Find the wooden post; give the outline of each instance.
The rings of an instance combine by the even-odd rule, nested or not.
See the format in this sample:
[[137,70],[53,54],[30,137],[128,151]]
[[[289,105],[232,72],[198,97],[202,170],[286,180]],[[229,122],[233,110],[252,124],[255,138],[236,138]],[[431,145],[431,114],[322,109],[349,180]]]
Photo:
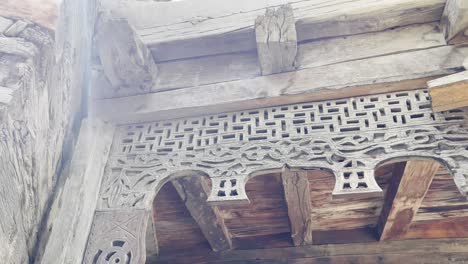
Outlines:
[[395,166],[392,179],[388,187],[387,192],[382,210],[377,227],[377,230],[380,236],[381,241],[385,240],[396,239],[403,236],[409,228],[410,225],[419,208],[424,197],[440,165],[437,161],[431,160],[409,160],[406,164],[402,163]]
[[232,249],[232,244],[230,234],[218,209],[216,206],[211,206],[206,202],[207,198],[207,192],[208,188],[207,184],[201,176],[195,176],[191,177],[185,177],[171,182],[184,202],[187,209],[200,228],[202,232],[214,251],[222,251]]
[[309,184],[306,171],[292,171],[285,167],[282,174],[282,180],[285,198],[286,200],[291,227],[291,236],[295,246],[307,245],[312,244],[312,232],[311,207]]

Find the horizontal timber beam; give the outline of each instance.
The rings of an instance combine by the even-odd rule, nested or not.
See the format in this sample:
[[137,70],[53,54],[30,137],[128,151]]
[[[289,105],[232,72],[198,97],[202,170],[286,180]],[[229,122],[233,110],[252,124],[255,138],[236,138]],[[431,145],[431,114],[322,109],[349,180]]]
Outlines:
[[256,46],[254,27],[256,18],[265,13],[265,9],[269,7],[277,7],[284,4],[290,3],[293,9],[296,20],[297,40],[302,41],[380,31],[396,27],[433,22],[438,22],[442,15],[446,0],[359,0],[353,1],[335,0],[331,5],[329,0],[309,0],[292,2],[288,0],[257,1],[245,0],[234,1],[228,0],[198,0],[163,3],[151,1],[128,1],[117,4],[112,0],[105,0],[104,8],[111,9],[119,16],[127,18],[136,29],[143,42],[151,48],[157,61],[166,61],[194,57],[254,50]]
[[436,112],[445,111],[468,106],[468,71],[465,71],[433,80],[428,82],[429,92],[431,98],[433,111]]
[[[437,48],[394,54],[372,58],[346,62],[308,69],[248,79],[205,85],[196,87],[122,98],[95,100],[96,114],[102,118],[120,123],[170,119],[205,114],[217,113],[292,103],[333,99],[414,89],[425,88],[427,81],[441,76],[458,72],[462,67],[468,49],[446,46]],[[125,111],[115,111],[115,109],[125,109]]]
[[[312,245],[297,247],[292,247],[268,249],[235,250],[219,253],[213,253],[206,257],[206,262],[211,263],[348,263],[352,260],[360,259],[365,261],[355,261],[352,263],[398,263],[393,261],[384,262],[381,260],[397,260],[402,263],[466,263],[468,256],[466,249],[468,246],[468,239],[430,239],[394,241],[388,241],[368,243],[337,244],[323,245]],[[153,260],[170,263],[175,260],[182,261],[185,256],[187,259],[194,258],[193,254],[178,257],[171,256],[156,258]],[[293,261],[298,258],[298,262]]]

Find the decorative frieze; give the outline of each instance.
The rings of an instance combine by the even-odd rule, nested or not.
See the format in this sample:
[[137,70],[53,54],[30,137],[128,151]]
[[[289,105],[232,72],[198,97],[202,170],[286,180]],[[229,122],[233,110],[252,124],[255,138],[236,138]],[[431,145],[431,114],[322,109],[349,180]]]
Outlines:
[[393,158],[416,156],[437,158],[442,161],[451,169],[458,187],[464,193],[468,190],[465,177],[468,173],[468,154],[465,148],[468,144],[468,132],[465,127],[466,111],[460,110],[438,113],[431,112],[430,100],[426,90],[418,90],[319,102],[297,104],[190,118],[119,126],[101,192],[101,207],[135,207],[144,208],[150,204],[159,187],[168,180],[178,176],[208,175],[212,182],[211,194],[208,200],[212,202],[248,201],[244,187],[248,179],[265,171],[280,170],[286,164],[291,167],[312,168],[321,168],[333,171],[336,177],[334,196],[358,194],[379,195],[381,191],[374,178],[374,169],[381,163]]

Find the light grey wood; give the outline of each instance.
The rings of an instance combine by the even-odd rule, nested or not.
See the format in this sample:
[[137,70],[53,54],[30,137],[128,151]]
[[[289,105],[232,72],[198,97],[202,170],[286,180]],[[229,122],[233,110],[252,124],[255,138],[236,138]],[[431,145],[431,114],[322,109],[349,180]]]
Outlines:
[[232,244],[231,237],[217,206],[212,206],[207,203],[209,188],[208,183],[200,176],[194,176],[190,177],[186,177],[171,181],[192,217],[197,223],[206,239],[210,245],[213,251],[217,252],[232,249]]
[[439,27],[438,23],[430,23],[428,24],[407,26],[385,31],[325,39],[308,42],[299,45],[297,59],[297,67],[301,69],[326,65],[342,62],[391,54],[394,53],[403,52],[447,45],[444,36]]
[[42,259],[42,263],[81,263],[82,258],[96,207],[102,178],[109,154],[114,132],[114,126],[105,123],[99,120],[83,120],[75,150],[72,159],[67,179],[62,189],[61,199],[55,201],[62,204],[56,213],[55,219],[45,251]]
[[294,70],[294,63],[297,52],[297,38],[295,24],[292,7],[291,5],[283,5],[276,9],[270,8],[266,10],[265,15],[259,16],[255,21],[255,30],[257,46],[257,52],[262,72],[262,75],[267,75]]
[[449,41],[456,37],[459,34],[464,35],[464,31],[468,29],[468,2],[464,0],[447,0],[442,19],[441,20],[441,24],[445,34],[447,41]]
[[2,33],[13,24],[13,21],[12,20],[5,17],[0,16],[0,33]]
[[185,58],[251,50],[255,50],[254,20],[264,13],[267,7],[274,7],[291,2],[295,14],[298,41],[317,39],[379,31],[395,27],[401,26],[439,21],[445,4],[445,0],[383,0],[379,1],[371,0],[346,1],[342,0],[310,0],[293,2],[285,0],[265,1],[256,1],[246,0],[232,1],[228,0],[214,1],[193,0],[169,3],[130,1],[118,5],[114,3],[116,13],[129,19],[130,23],[136,28],[144,43],[150,46],[157,61],[164,61]]
[[97,23],[96,30],[96,41],[100,59],[106,76],[113,88],[111,91],[103,91],[106,97],[126,96],[149,92],[155,83],[157,74],[157,67],[148,49],[141,41],[132,28],[125,19],[117,19],[104,15],[102,15]]
[[[414,89],[426,87],[427,79],[457,72],[461,67],[468,48],[442,47],[376,57],[285,73],[242,80],[212,84],[186,89],[182,89],[139,96],[94,101],[97,113],[104,119],[120,122],[165,119],[179,117],[239,110],[266,106],[325,99],[349,97],[358,95],[371,94],[407,89]],[[126,113],[116,113],[115,109],[127,109]]]
[[10,103],[12,99],[13,93],[13,89],[6,87],[4,87],[0,86],[0,105],[2,104],[6,105],[10,104]]
[[15,37],[20,33],[27,27],[29,23],[25,21],[21,20],[16,20],[18,21],[15,21],[13,25],[12,25],[7,29],[3,32],[4,35],[10,37]]
[[[436,22],[431,24],[415,25],[382,32],[370,33],[344,37],[339,37],[302,43],[298,46],[297,65],[298,69],[304,69],[373,57],[408,51],[441,46],[446,44],[445,39]],[[158,64],[158,74],[156,85],[152,88],[153,92],[191,87],[256,77],[261,75],[258,61],[255,52],[244,52],[242,53],[228,54],[172,61]],[[100,89],[94,89],[98,94],[108,90],[110,85],[102,72],[102,68],[95,67],[97,72],[93,79],[96,83],[92,86]],[[98,95],[97,98],[105,98],[105,95]]]
[[16,38],[0,37],[0,53],[5,53],[18,56],[25,58],[32,58],[36,57],[39,53],[39,50],[35,44],[31,42],[25,40],[21,38]]

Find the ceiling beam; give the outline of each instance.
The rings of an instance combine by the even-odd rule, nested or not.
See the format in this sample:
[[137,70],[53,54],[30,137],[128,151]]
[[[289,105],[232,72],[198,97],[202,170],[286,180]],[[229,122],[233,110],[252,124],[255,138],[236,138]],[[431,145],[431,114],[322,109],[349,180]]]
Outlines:
[[102,89],[102,87],[94,87],[96,93],[98,97],[110,97],[127,96],[139,94],[148,93],[155,84],[157,73],[157,67],[149,50],[141,41],[133,29],[125,19],[118,19],[107,16],[109,15],[102,14],[97,22],[95,38],[99,57],[104,72],[111,86],[111,89]]
[[447,1],[441,21],[442,27],[445,33],[446,40],[451,44],[460,44],[468,42],[468,1],[464,0],[447,0]]
[[403,237],[407,231],[422,202],[427,191],[436,173],[440,166],[436,160],[410,160],[406,163],[399,163],[394,169],[392,178],[387,190],[381,213],[377,226],[377,230],[380,236],[381,241],[386,240],[397,239]]
[[267,9],[264,15],[258,17],[255,22],[255,29],[257,48],[257,52],[260,64],[262,75],[267,75],[294,70],[294,63],[297,52],[297,37],[293,12],[291,5],[284,5],[275,10],[272,8]]
[[[296,71],[241,80],[222,82],[194,87],[187,89],[181,89],[121,98],[98,100],[94,101],[97,115],[106,120],[111,120],[117,122],[132,122],[169,119],[206,114],[226,112],[285,104],[342,98],[413,89],[426,88],[428,80],[459,71],[463,64],[464,54],[468,49],[447,46],[435,48],[394,54],[372,58],[351,61]],[[115,109],[126,109],[126,112],[116,112]]]
[[433,80],[428,82],[429,93],[431,97],[433,111],[436,112],[446,111],[459,108],[466,107],[468,106],[468,71],[465,71]]
[[[157,61],[166,61],[186,58],[256,50],[256,45],[254,27],[256,18],[265,13],[265,9],[269,7],[277,7],[292,1],[284,0],[256,1],[246,0],[233,1],[229,0],[196,0],[164,3],[151,1],[128,1],[118,4],[111,0],[107,0],[103,8],[110,9],[119,16],[127,18],[136,29],[143,42],[150,47]],[[298,42],[310,40],[380,31],[396,27],[433,22],[438,22],[442,14],[446,0],[376,0],[334,1],[332,5],[328,0],[307,0],[291,2],[296,22],[297,36]]]
[[181,198],[184,202],[187,209],[195,221],[199,225],[200,229],[210,245],[213,251],[217,252],[232,249],[232,244],[231,237],[217,206],[212,206],[207,203],[207,192],[209,189],[208,184],[203,177],[197,176],[192,177],[185,177],[172,181],[172,183]]
[[291,171],[289,168],[285,167],[281,175],[283,184],[284,194],[288,210],[288,214],[290,222],[292,240],[295,246],[309,245],[313,243],[312,236],[312,207],[310,197],[310,192],[307,171]]

